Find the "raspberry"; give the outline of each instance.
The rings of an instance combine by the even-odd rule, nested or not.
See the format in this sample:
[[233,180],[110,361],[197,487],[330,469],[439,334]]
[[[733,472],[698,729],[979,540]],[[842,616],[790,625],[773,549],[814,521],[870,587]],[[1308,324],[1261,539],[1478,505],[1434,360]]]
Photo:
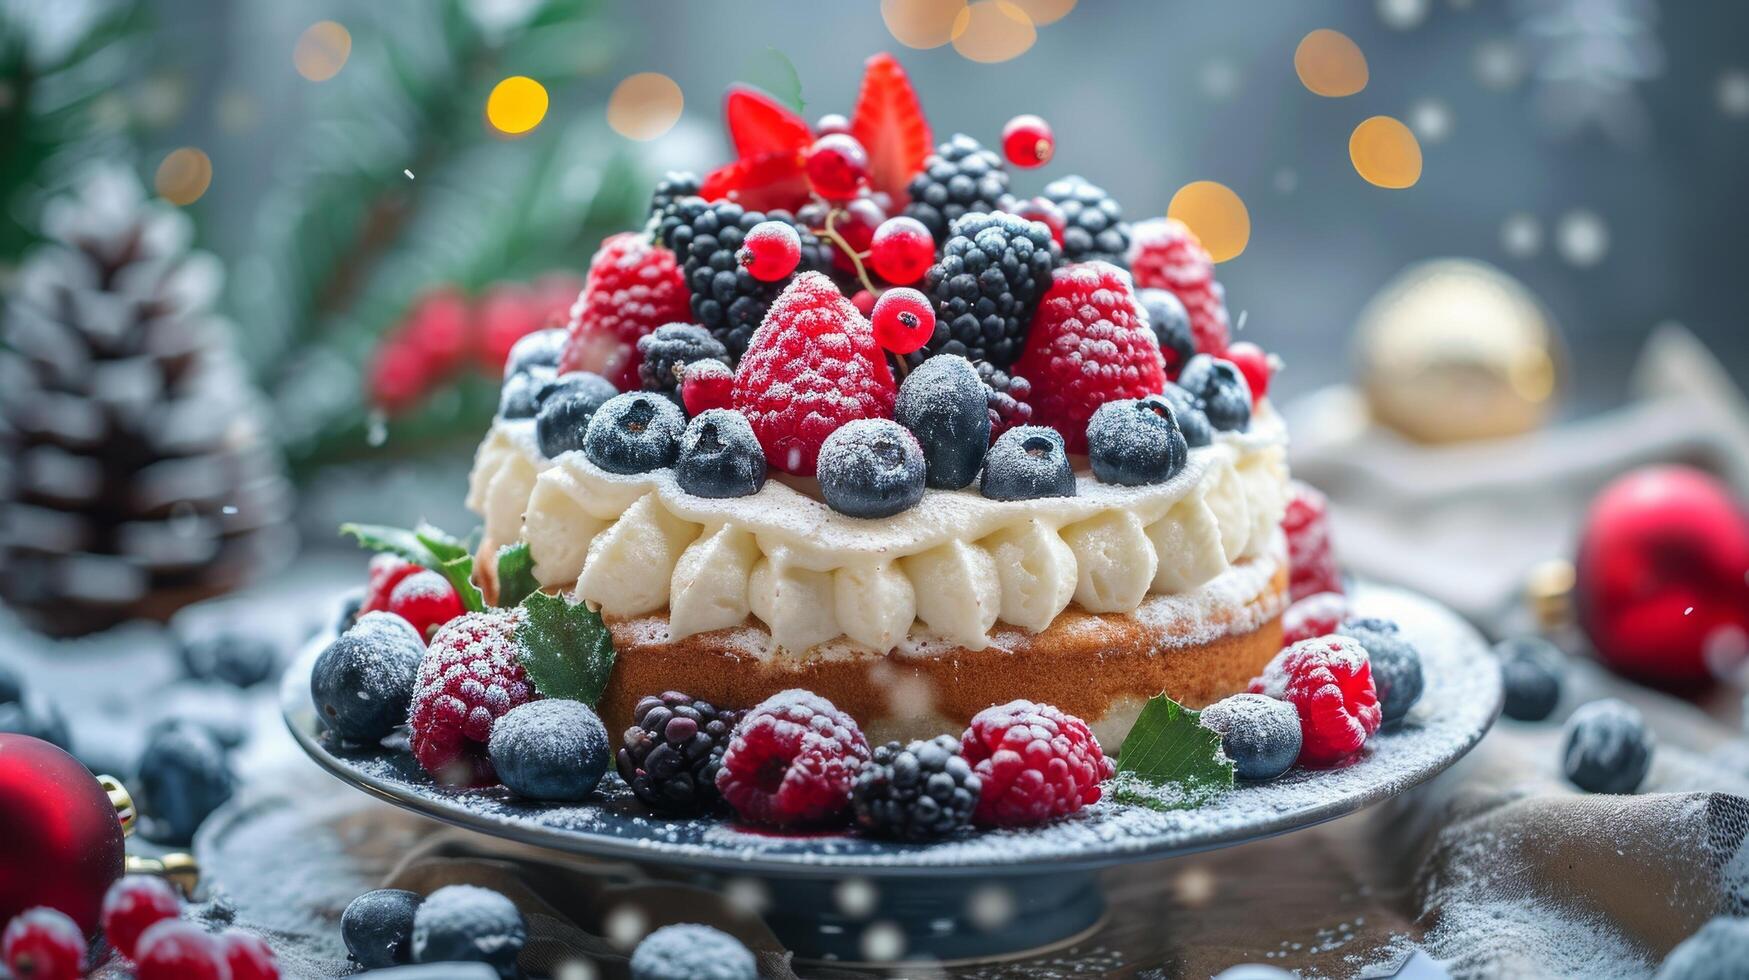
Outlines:
[[1245,377],[1254,405],[1265,397],[1275,369],[1275,362],[1261,347],[1248,341],[1231,344],[1222,356],[1235,365]]
[[690,320],[689,293],[674,253],[652,243],[642,234],[627,232],[608,237],[591,260],[585,285],[570,313],[567,342],[561,357],[559,373],[587,370],[605,376],[621,390],[635,390],[639,387],[637,339],[665,323]]
[[423,567],[388,552],[379,552],[370,559],[367,571],[367,585],[364,599],[358,614],[375,611],[387,611],[390,596],[394,587],[404,579],[420,571]]
[[494,722],[511,709],[538,697],[526,677],[514,635],[520,617],[514,612],[471,613],[444,626],[433,638],[420,667],[410,713],[412,750],[423,768],[441,783],[456,785],[490,785],[497,780],[486,746]]
[[229,973],[224,954],[217,940],[194,924],[178,920],[164,920],[152,926],[139,939],[136,960],[136,980],[228,980]]
[[1290,497],[1282,523],[1288,545],[1290,573],[1290,594],[1295,601],[1320,592],[1344,593],[1344,589],[1331,544],[1327,515],[1328,501],[1322,493],[1304,482],[1296,480],[1290,482]]
[[1159,393],[1166,382],[1163,354],[1132,289],[1129,275],[1112,265],[1097,261],[1057,269],[1033,319],[1026,347],[1012,372],[1030,382],[1034,423],[1054,427],[1063,435],[1069,453],[1086,454],[1086,424],[1101,403]]
[[1249,691],[1291,702],[1299,711],[1303,742],[1298,762],[1303,765],[1328,766],[1342,762],[1360,750],[1367,739],[1381,727],[1382,715],[1366,652],[1355,639],[1336,635],[1301,641],[1279,652],[1249,685]]
[[64,913],[52,908],[38,907],[26,910],[13,918],[0,935],[0,956],[11,976],[19,980],[78,980],[86,950],[85,939],[72,919]]
[[982,792],[973,818],[980,824],[999,826],[1027,826],[1070,814],[1101,799],[1100,783],[1114,774],[1115,768],[1084,721],[1052,706],[1016,700],[978,712],[961,738],[961,752],[982,782]]
[[407,620],[426,641],[442,626],[463,614],[465,610],[461,598],[447,579],[435,572],[423,569],[403,579],[394,588],[389,597],[388,611]]
[[734,731],[716,777],[717,789],[744,820],[782,827],[820,825],[842,815],[850,805],[852,785],[863,763],[870,758],[870,747],[854,720],[825,699],[805,690],[793,689],[777,693],[746,713]]
[[1283,645],[1291,645],[1302,640],[1311,639],[1335,633],[1349,613],[1348,598],[1340,592],[1326,591],[1314,593],[1293,602],[1283,615]]
[[775,300],[737,367],[732,394],[733,406],[747,417],[771,465],[795,475],[814,476],[817,454],[826,437],[846,422],[864,418],[891,418],[896,394],[894,381],[868,322],[824,274],[804,271]]
[[229,970],[230,980],[278,980],[280,974],[274,954],[266,942],[258,936],[233,928],[218,935],[218,943]]
[[1167,218],[1149,220],[1133,226],[1128,262],[1138,288],[1164,288],[1176,294],[1188,311],[1198,352],[1221,355],[1229,343],[1229,324],[1223,288],[1215,279],[1213,260],[1191,231],[1179,220]]
[[174,889],[163,879],[145,875],[129,875],[120,879],[108,889],[103,901],[100,920],[103,931],[110,945],[127,957],[134,958],[137,941],[147,928],[162,920],[177,918],[180,914],[180,901]]

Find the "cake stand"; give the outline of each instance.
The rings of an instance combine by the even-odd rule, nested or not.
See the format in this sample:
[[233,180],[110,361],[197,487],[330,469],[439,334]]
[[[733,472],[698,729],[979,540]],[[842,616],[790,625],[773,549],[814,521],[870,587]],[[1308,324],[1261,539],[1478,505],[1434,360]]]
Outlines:
[[[316,763],[349,785],[398,806],[456,826],[531,845],[680,872],[709,885],[754,878],[771,898],[763,918],[798,958],[841,961],[865,960],[871,924],[880,923],[882,949],[938,961],[998,958],[1073,939],[1098,926],[1105,908],[1095,871],[1120,863],[1154,861],[1301,830],[1395,796],[1443,771],[1477,743],[1498,716],[1502,688],[1496,663],[1478,633],[1447,608],[1402,590],[1363,585],[1352,595],[1357,614],[1395,619],[1422,653],[1425,695],[1398,728],[1378,734],[1356,760],[1336,770],[1294,770],[1274,782],[1241,785],[1199,808],[1164,812],[1106,801],[1042,829],[990,831],[932,844],[897,844],[845,834],[776,835],[718,819],[668,820],[650,816],[613,772],[604,779],[594,802],[570,805],[530,804],[500,789],[458,790],[435,785],[414,762],[401,735],[369,748],[344,747],[319,725],[309,695],[309,670],[327,638],[314,640],[287,672],[281,687],[282,712],[295,739]],[[867,901],[844,901],[847,879]]]

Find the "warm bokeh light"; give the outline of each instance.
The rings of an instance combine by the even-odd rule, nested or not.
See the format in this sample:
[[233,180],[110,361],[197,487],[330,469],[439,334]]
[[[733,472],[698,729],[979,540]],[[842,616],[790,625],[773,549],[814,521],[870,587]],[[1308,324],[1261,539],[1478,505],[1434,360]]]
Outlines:
[[297,72],[307,80],[319,82],[331,79],[341,71],[348,59],[352,42],[348,30],[337,22],[325,20],[313,24],[301,34],[294,48],[293,61]]
[[1056,22],[1068,14],[1076,5],[1076,0],[1010,0],[1025,12],[1035,26],[1043,26]]
[[1343,33],[1330,29],[1317,29],[1306,35],[1295,50],[1294,61],[1296,72],[1306,88],[1315,94],[1328,97],[1342,97],[1355,94],[1365,89],[1369,76],[1365,56],[1353,40]]
[[615,131],[629,139],[644,141],[656,139],[670,130],[680,118],[684,102],[680,87],[673,79],[661,73],[647,72],[632,75],[620,82],[610,97],[607,108],[608,123]]
[[513,135],[529,132],[541,123],[548,109],[549,99],[547,91],[539,82],[524,76],[512,76],[502,80],[493,89],[488,98],[486,112],[489,123],[500,132]]
[[210,158],[202,150],[192,147],[181,147],[168,154],[157,169],[154,180],[154,186],[158,194],[172,203],[181,206],[192,204],[204,195],[211,183],[213,173]]
[[967,6],[958,13],[953,29],[953,44],[956,51],[969,60],[982,63],[996,63],[1012,59],[1026,52],[1036,40],[1036,30],[1032,21],[1025,11],[1008,0],[980,0]]
[[1240,197],[1228,187],[1218,182],[1204,180],[1187,184],[1176,192],[1168,207],[1167,216],[1179,220],[1196,235],[1215,262],[1224,262],[1239,256],[1247,246],[1251,229],[1248,210]]
[[895,39],[910,48],[931,49],[948,43],[952,38],[956,21],[966,6],[964,0],[881,0],[880,9],[884,24]]
[[1421,148],[1413,132],[1403,122],[1388,116],[1375,116],[1365,120],[1354,130],[1349,143],[1350,156],[1356,171],[1367,181],[1378,186],[1396,189],[1411,187],[1419,180],[1423,165]]

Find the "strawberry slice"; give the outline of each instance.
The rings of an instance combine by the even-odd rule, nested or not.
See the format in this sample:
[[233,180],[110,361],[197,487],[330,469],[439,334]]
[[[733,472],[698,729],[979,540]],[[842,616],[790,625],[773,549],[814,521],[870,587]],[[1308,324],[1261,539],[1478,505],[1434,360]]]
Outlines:
[[808,201],[810,192],[802,164],[800,151],[794,149],[767,153],[735,161],[712,171],[702,182],[700,194],[708,201],[731,197],[749,210],[767,211],[781,209],[793,212]]
[[890,54],[880,53],[868,58],[851,125],[852,133],[863,145],[869,156],[872,189],[891,194],[894,209],[903,207],[909,200],[907,186],[911,178],[920,171],[933,147],[933,139],[916,93],[900,63]]
[[743,160],[769,153],[804,149],[812,143],[814,137],[809,126],[800,116],[762,91],[742,85],[732,85],[724,96],[724,118],[738,158]]

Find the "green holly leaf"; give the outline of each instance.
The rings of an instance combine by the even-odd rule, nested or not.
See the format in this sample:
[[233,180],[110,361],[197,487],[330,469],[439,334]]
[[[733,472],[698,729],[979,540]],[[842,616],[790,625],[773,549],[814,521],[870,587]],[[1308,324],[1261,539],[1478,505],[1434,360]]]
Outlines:
[[430,524],[422,523],[413,531],[417,539],[442,561],[448,561],[472,553],[473,549],[464,541],[453,536]]
[[744,80],[763,90],[799,114],[805,112],[807,102],[803,97],[801,80],[794,64],[788,56],[775,47],[767,47],[762,51],[754,53],[748,60],[743,74]]
[[485,607],[483,595],[472,581],[473,559],[465,543],[430,525],[423,525],[412,531],[388,526],[347,523],[340,526],[340,534],[355,538],[361,546],[377,552],[389,552],[443,575],[457,591],[466,610],[473,612],[482,611]]
[[1219,734],[1199,724],[1199,712],[1186,708],[1163,694],[1150,698],[1119,750],[1113,798],[1161,810],[1195,808],[1234,786],[1235,766],[1223,753]]
[[342,535],[354,537],[361,546],[375,552],[389,552],[428,568],[437,569],[442,562],[419,537],[416,532],[388,526],[345,523],[338,528]]
[[525,615],[516,632],[522,661],[529,680],[543,697],[576,700],[592,706],[596,705],[604,691],[615,660],[611,634],[599,614],[589,609],[586,604],[536,591],[527,596],[521,605]]
[[533,573],[533,562],[527,541],[501,547],[496,556],[497,588],[497,604],[501,607],[511,607],[521,604],[526,598],[539,590],[540,586]]

